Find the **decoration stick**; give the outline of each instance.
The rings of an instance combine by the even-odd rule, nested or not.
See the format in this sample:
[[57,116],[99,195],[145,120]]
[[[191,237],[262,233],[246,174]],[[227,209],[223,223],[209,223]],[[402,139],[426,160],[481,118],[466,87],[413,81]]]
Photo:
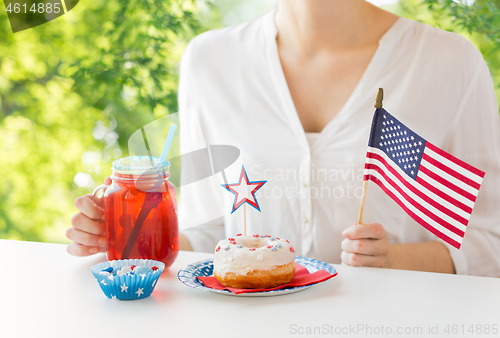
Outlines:
[[[367,185],[368,181],[364,181],[361,201],[358,219],[358,224],[362,224],[366,195]],[[379,88],[377,93],[376,100],[374,106],[377,110],[378,109],[382,108],[383,104],[382,105],[383,97],[383,88]]]
[[[221,186],[230,192],[235,196],[232,209],[231,214],[235,212],[237,209],[243,205],[244,215],[244,233],[246,237],[246,225],[247,221],[246,216],[246,205],[247,203],[254,208],[260,212],[260,207],[254,194],[268,181],[249,181],[248,176],[245,169],[243,165],[242,166],[238,183],[228,184],[222,184]],[[249,186],[250,188],[250,195],[249,192]]]
[[246,204],[244,204],[243,208],[244,206],[244,236],[246,236]]

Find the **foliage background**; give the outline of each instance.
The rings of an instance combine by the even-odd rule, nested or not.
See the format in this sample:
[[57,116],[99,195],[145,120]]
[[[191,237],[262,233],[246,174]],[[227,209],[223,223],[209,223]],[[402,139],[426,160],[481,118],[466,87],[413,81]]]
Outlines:
[[[0,7],[0,238],[65,243],[64,231],[68,227],[72,214],[77,212],[72,203],[77,196],[88,193],[110,173],[111,161],[118,157],[127,155],[127,140],[139,127],[177,110],[176,92],[178,77],[178,61],[189,39],[203,31],[241,22],[264,12],[274,5],[274,0],[165,0],[161,1],[147,0],[94,0],[80,2],[72,11],[50,23],[14,34],[10,28],[4,6]],[[401,0],[394,4],[383,7],[399,15],[424,22],[440,28],[460,33],[472,41],[481,51],[490,68],[500,103],[500,0],[478,0],[465,3],[451,0]]]

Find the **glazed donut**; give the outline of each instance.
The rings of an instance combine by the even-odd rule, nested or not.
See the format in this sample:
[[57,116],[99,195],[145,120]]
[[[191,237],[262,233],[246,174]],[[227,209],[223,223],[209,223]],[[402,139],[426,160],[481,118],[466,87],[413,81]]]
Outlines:
[[223,286],[242,289],[264,289],[276,287],[290,282],[295,272],[295,264],[294,262],[295,252],[288,240],[278,238],[267,235],[263,235],[243,236],[239,234],[235,237],[222,240],[218,243],[215,249],[214,264],[213,274],[216,278]]

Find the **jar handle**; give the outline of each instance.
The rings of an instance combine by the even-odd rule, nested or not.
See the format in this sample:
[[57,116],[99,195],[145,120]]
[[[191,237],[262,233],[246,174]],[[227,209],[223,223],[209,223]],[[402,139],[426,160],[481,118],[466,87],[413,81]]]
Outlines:
[[107,188],[109,188],[110,185],[102,184],[95,189],[92,194],[92,199],[94,202],[95,203],[102,208],[104,208],[104,194]]

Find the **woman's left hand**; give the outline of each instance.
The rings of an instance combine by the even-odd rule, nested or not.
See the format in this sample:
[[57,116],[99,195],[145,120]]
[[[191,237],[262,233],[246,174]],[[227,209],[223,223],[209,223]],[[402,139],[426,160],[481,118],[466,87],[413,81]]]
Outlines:
[[385,268],[389,267],[388,257],[389,251],[389,245],[387,241],[387,235],[382,225],[378,223],[360,224],[356,224],[344,230],[342,234],[345,238],[342,242],[341,246],[343,250],[341,254],[342,262],[349,265],[354,266],[385,267]]

